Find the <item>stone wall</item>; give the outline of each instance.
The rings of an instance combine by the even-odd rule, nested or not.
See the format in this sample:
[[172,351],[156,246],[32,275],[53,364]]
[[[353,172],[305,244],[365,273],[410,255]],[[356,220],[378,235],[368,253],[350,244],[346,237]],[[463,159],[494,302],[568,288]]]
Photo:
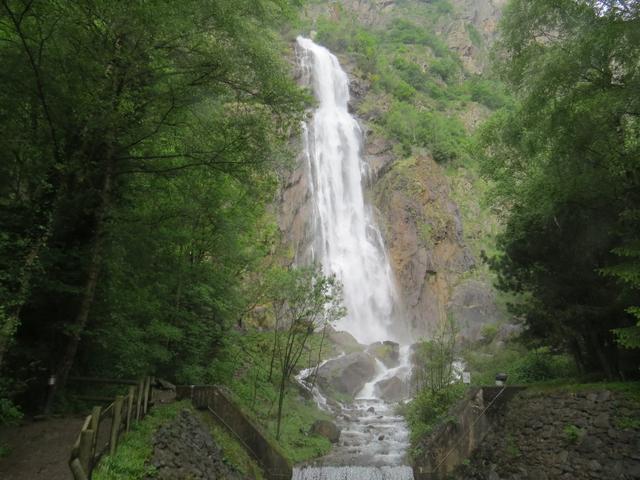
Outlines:
[[500,415],[508,401],[523,389],[519,387],[486,387],[471,389],[462,401],[457,404],[448,414],[448,420],[444,422],[420,443],[419,450],[424,453],[414,461],[414,476],[416,480],[442,480],[450,478],[451,473],[469,457],[482,443],[498,422]]
[[606,390],[571,393],[558,391],[552,392],[524,392],[507,404],[497,417],[493,428],[470,459],[470,463],[459,468],[454,478],[491,480],[546,479],[574,480],[587,479],[612,479],[627,480],[640,478],[640,405],[620,394]]
[[147,478],[159,480],[172,480],[176,479],[209,480],[221,479],[234,480],[244,480],[243,475],[231,467],[225,462],[221,448],[216,444],[206,426],[196,417],[192,411],[185,409],[171,422],[163,426],[153,435],[153,453],[149,464],[155,468],[153,475]]
[[265,476],[271,480],[291,479],[292,473],[292,465],[275,440],[255,422],[245,414],[233,398],[232,394],[222,387],[214,386],[188,386],[184,387],[177,387],[177,399],[190,398],[195,408],[207,410],[234,435],[238,438],[252,456],[256,458],[265,472]]

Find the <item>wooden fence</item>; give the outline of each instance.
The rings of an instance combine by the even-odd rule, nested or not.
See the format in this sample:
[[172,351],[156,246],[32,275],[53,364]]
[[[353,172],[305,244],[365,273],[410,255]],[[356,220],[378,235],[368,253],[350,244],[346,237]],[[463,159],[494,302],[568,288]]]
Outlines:
[[74,480],[87,480],[91,478],[91,474],[103,455],[107,453],[111,455],[115,453],[121,435],[129,431],[132,425],[145,417],[148,411],[152,392],[151,386],[153,382],[152,377],[146,377],[136,382],[104,379],[81,379],[85,381],[90,381],[101,383],[136,384],[129,386],[128,395],[118,395],[110,404],[103,408],[99,406],[93,407],[91,414],[87,416],[77,439],[72,449],[69,464]]

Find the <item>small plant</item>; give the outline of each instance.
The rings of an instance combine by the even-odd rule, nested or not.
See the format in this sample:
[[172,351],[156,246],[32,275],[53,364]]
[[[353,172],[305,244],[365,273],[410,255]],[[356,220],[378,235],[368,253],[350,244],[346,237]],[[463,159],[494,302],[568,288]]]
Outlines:
[[498,326],[495,324],[485,324],[481,330],[482,342],[486,344],[490,344],[495,338],[498,333]]
[[0,398],[0,426],[5,425],[14,425],[18,423],[22,419],[23,415],[17,406],[14,405],[12,401],[7,398]]
[[0,459],[6,458],[11,452],[11,448],[7,445],[3,443],[0,443]]
[[582,430],[574,425],[568,425],[564,427],[563,431],[568,442],[572,444],[576,444],[582,435]]
[[622,430],[627,429],[640,429],[640,418],[636,418],[626,416],[615,419],[615,425],[617,428]]
[[509,435],[507,437],[506,453],[509,457],[514,458],[519,456],[521,452],[513,436]]

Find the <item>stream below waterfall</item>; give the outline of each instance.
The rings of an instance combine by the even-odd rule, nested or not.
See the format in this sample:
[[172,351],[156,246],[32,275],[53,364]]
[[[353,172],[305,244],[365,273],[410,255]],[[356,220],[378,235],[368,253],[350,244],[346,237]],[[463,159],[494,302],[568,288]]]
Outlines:
[[[313,241],[310,257],[320,262],[325,273],[336,275],[342,284],[347,315],[335,327],[348,333],[364,346],[389,340],[402,345],[406,339],[406,326],[397,297],[394,278],[380,231],[375,223],[373,210],[364,199],[363,182],[369,167],[361,157],[363,137],[358,121],[348,112],[349,81],[337,58],[325,48],[306,38],[297,37],[297,51],[304,82],[312,88],[319,103],[312,120],[303,125],[304,152],[309,174],[309,191],[313,206]],[[339,440],[330,453],[311,464],[294,468],[293,480],[413,480],[413,473],[407,462],[409,435],[404,418],[396,413],[397,402],[381,400],[380,387],[385,381],[406,386],[411,372],[409,345],[403,345],[399,350],[395,364],[384,363],[376,358],[374,375],[360,380],[366,383],[350,404],[327,400],[312,378],[318,371],[314,368],[302,371],[297,377],[298,382],[310,392],[320,408],[331,413],[341,431]],[[401,388],[407,398],[408,389]]]

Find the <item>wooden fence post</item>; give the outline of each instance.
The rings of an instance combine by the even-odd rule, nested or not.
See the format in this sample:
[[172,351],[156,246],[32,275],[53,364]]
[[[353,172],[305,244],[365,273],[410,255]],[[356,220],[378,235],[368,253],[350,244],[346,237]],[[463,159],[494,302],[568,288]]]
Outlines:
[[126,431],[128,432],[130,429],[133,406],[135,391],[135,387],[131,386],[130,388],[129,386],[129,392],[127,398],[127,403],[126,424]]
[[138,384],[137,389],[137,398],[136,417],[136,421],[139,421],[141,417],[142,409],[142,401],[144,386],[144,379],[141,379]]
[[143,411],[143,415],[146,416],[148,408],[148,404],[150,387],[150,378],[151,377],[147,376],[144,381],[144,396]]
[[90,472],[91,464],[91,456],[94,435],[94,431],[90,429],[82,430],[80,434],[80,438],[79,453],[78,457],[82,468],[86,476],[88,477]]
[[90,428],[93,432],[93,438],[91,448],[91,459],[93,460],[95,453],[97,444],[99,427],[100,421],[101,410],[102,410],[100,406],[94,406],[92,410]]
[[79,459],[75,458],[70,462],[70,467],[74,480],[88,480],[88,474],[84,471]]
[[122,419],[123,396],[120,395],[116,397],[113,408],[113,415],[111,427],[109,451],[110,455],[112,455],[116,452],[119,432]]
[[148,405],[149,403],[148,409],[153,403],[153,386],[155,383],[155,378],[154,376],[150,376],[149,379],[149,388]]

